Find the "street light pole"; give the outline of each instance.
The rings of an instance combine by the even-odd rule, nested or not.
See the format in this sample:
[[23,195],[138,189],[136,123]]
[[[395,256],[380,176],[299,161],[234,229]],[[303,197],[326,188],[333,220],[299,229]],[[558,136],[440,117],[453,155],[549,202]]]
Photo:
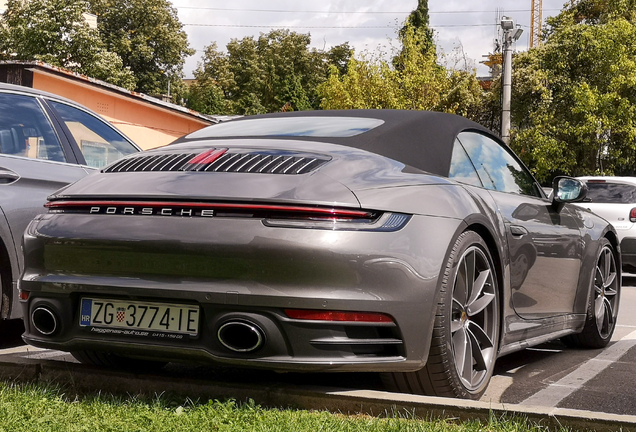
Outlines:
[[515,29],[514,21],[510,18],[505,16],[501,18],[501,26],[503,30],[503,71],[502,94],[502,113],[501,136],[503,141],[509,145],[510,137],[511,119],[510,112],[512,85],[512,46],[515,41],[519,39],[523,31],[520,27]]

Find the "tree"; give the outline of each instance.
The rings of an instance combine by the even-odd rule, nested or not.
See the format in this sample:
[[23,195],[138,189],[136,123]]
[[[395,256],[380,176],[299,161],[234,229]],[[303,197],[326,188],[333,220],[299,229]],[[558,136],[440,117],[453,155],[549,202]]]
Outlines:
[[422,53],[426,54],[431,50],[434,54],[436,50],[433,31],[430,27],[429,16],[428,0],[418,0],[418,6],[408,17],[405,24],[399,32],[399,36],[403,39],[408,31],[414,30],[416,44]]
[[346,42],[342,44],[332,47],[326,54],[329,65],[333,65],[341,75],[346,73],[348,64],[354,53],[354,49]]
[[131,68],[137,79],[136,91],[150,94],[167,93],[169,80],[173,88],[182,82],[184,59],[195,52],[189,46],[186,34],[174,8],[168,0],[88,0],[91,5],[91,12],[97,15],[99,33],[108,50],[118,54],[122,58],[124,66]]
[[88,9],[88,3],[84,0],[9,0],[2,18],[4,25],[0,24],[0,58],[7,60],[39,60],[131,89],[135,87],[135,79],[130,69],[123,66],[122,59],[114,53],[107,50],[97,31],[89,27],[83,15]]
[[191,90],[188,106],[192,108],[207,94],[223,95],[226,104],[213,103],[203,111],[208,113],[211,108],[217,114],[253,114],[286,110],[303,110],[318,108],[320,102],[316,93],[316,87],[326,79],[329,65],[341,68],[345,66],[351,56],[352,51],[347,43],[334,47],[327,52],[309,47],[311,40],[309,34],[302,34],[286,30],[273,30],[266,34],[261,34],[258,38],[246,37],[240,40],[234,38],[227,46],[227,52],[220,51],[215,42],[206,47],[202,61],[195,72],[197,83]]
[[588,0],[581,1],[566,9],[557,17],[549,21],[548,36],[540,47],[518,55],[515,59],[512,114],[514,127],[511,145],[534,171],[540,181],[547,182],[554,174],[584,175],[588,174],[631,175],[636,174],[636,60],[636,26],[634,16],[634,1],[626,0],[611,2]]
[[228,57],[218,50],[216,43],[213,43],[206,47],[203,57],[205,62],[199,64],[197,69],[194,74],[196,80],[190,87],[187,92],[187,106],[192,109],[202,113],[211,115],[216,114],[220,115],[233,113],[232,112],[228,96],[223,89],[230,89],[235,85],[233,77],[229,69]]
[[401,52],[389,63],[381,57],[363,56],[359,59],[350,60],[346,74],[341,74],[334,66],[327,81],[318,87],[322,109],[391,109],[436,110],[471,116],[477,115],[477,109],[482,99],[482,90],[477,81],[474,73],[463,71],[448,71],[438,65],[435,50],[422,51],[419,36],[416,29],[408,25],[400,32]]

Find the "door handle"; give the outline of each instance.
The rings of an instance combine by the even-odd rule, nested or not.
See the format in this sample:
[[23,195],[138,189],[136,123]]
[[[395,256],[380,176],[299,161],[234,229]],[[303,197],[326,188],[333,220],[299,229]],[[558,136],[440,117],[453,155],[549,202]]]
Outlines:
[[20,176],[16,173],[8,169],[0,167],[0,185],[5,184],[9,184],[14,182],[20,179]]
[[511,234],[515,237],[521,237],[529,233],[527,229],[525,227],[514,225],[510,225],[510,230]]

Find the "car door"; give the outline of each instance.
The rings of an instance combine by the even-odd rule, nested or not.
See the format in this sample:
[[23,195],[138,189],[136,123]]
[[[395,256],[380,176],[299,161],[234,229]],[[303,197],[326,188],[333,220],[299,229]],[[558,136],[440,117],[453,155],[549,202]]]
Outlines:
[[[22,256],[19,252],[22,235],[29,222],[38,214],[43,213],[47,196],[59,189],[130,153],[138,152],[139,148],[104,120],[86,110],[67,101],[11,91],[0,93],[0,239],[4,244],[10,259],[13,281],[17,279],[22,268]],[[14,308],[16,312],[11,312],[10,318],[18,318],[19,308]],[[8,308],[2,304],[2,314],[6,317]]]
[[473,164],[484,187],[489,190],[504,221],[509,252],[510,280],[512,291],[512,301],[515,311],[524,318],[529,319],[557,316],[573,312],[581,264],[581,235],[576,218],[565,208],[558,212],[545,197],[540,187],[526,168],[518,160],[508,148],[491,138],[476,132],[462,132],[457,138]]
[[13,266],[13,279],[17,278],[22,258],[19,253],[21,238],[28,223],[38,214],[44,212],[44,204],[48,195],[58,189],[87,175],[87,171],[77,164],[77,160],[68,143],[56,130],[40,99],[33,95],[13,93],[0,93],[0,207],[4,217],[0,220],[4,231],[9,233],[11,239],[3,238]]

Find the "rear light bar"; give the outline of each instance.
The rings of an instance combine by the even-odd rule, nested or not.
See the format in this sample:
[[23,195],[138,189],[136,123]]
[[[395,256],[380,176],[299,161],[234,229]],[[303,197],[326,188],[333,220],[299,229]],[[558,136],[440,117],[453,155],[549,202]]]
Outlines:
[[386,232],[397,231],[406,225],[411,216],[405,214],[332,207],[245,203],[218,203],[166,201],[127,201],[105,200],[53,200],[44,205],[53,213],[74,213],[130,216],[134,215],[147,216],[210,217],[233,217],[261,219],[263,224],[268,227],[368,231],[381,231]]
[[[372,218],[374,213],[362,210],[342,209],[323,207],[295,206],[260,204],[209,203],[193,202],[161,201],[122,201],[80,200],[69,200],[67,201],[51,201],[45,204],[46,208],[53,210],[77,210],[88,209],[90,213],[121,214],[136,214],[149,215],[142,212],[138,213],[138,210],[148,209],[171,210],[179,208],[237,211],[253,211],[276,212],[301,213],[334,217],[359,218]],[[169,216],[175,213],[164,211],[158,214]]]
[[394,323],[393,319],[388,315],[382,313],[366,312],[350,312],[334,311],[312,310],[304,310],[286,309],[285,312],[289,318],[300,320],[326,321],[339,322],[356,322],[379,323]]
[[636,222],[636,208],[632,208],[630,212],[629,219],[632,223]]

